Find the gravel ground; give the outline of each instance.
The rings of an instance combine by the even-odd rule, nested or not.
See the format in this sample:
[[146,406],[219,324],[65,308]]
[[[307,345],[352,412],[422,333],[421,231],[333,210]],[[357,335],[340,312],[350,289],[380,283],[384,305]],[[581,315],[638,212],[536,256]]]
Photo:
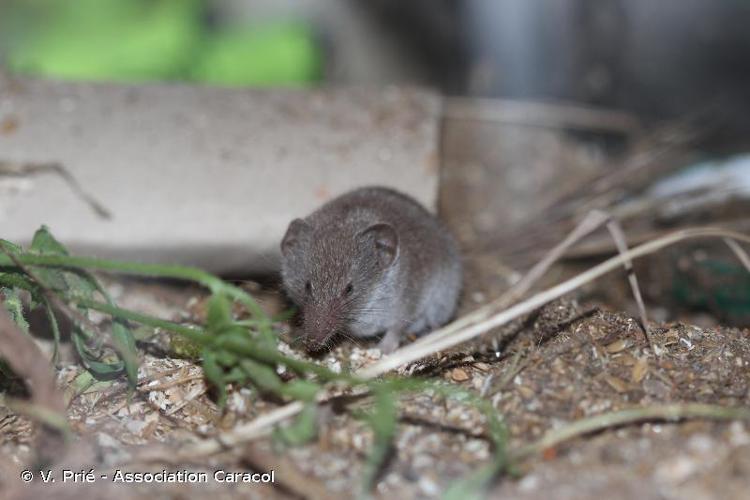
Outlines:
[[[652,322],[651,334],[664,351],[657,357],[651,351],[635,318],[618,307],[570,296],[458,349],[411,367],[408,372],[461,387],[489,400],[507,422],[511,450],[534,441],[546,433],[581,418],[653,404],[693,402],[750,407],[750,332],[746,329],[675,322]],[[565,498],[576,499],[612,498],[671,499],[747,498],[750,473],[750,423],[689,420],[680,423],[657,421],[621,426],[575,438],[518,463],[518,477],[502,477],[492,486],[489,497],[529,499]],[[200,437],[213,436],[266,413],[279,405],[243,387],[232,387],[226,411],[219,411],[195,361],[176,357],[167,335],[159,334],[144,344],[138,389],[131,395],[121,380],[95,384],[81,391],[85,376],[69,355],[57,377],[69,401],[69,419],[77,437],[73,449],[79,463],[96,464],[97,472],[108,471],[146,444],[165,443],[175,447]],[[355,397],[321,411],[319,437],[314,443],[276,455],[268,438],[215,455],[175,463],[167,460],[131,463],[128,470],[187,470],[193,472],[276,470],[276,486],[255,486],[213,481],[198,485],[174,484],[115,485],[110,482],[68,485],[54,490],[57,497],[190,498],[347,498],[360,489],[365,456],[373,439],[370,432],[350,411],[368,403],[366,399]],[[374,493],[381,498],[435,498],[456,481],[488,462],[492,454],[482,415],[468,405],[426,392],[402,398],[395,447]],[[464,228],[458,232],[466,253],[467,279],[461,314],[487,302],[503,291],[519,274],[499,258],[471,253],[472,245],[488,236],[495,222],[516,220],[518,213],[497,214],[502,208],[491,189],[472,191],[471,184],[490,186],[512,166],[499,162],[462,177],[458,170],[474,160],[449,152],[442,207],[450,226]],[[120,280],[107,282],[120,305],[172,320],[201,319],[205,313],[205,296],[198,290],[166,283]],[[0,488],[9,483],[7,472],[30,458],[33,428],[28,421],[0,408]],[[371,365],[381,357],[374,344],[342,343],[318,361],[336,370]],[[246,284],[270,313],[285,307],[275,288]],[[51,494],[53,486],[35,483],[27,490],[28,499]],[[565,139],[544,133],[542,139],[554,150],[565,149]],[[589,153],[578,145],[561,159],[575,163]],[[544,179],[543,166],[555,164],[539,160],[533,172]],[[454,140],[467,140],[471,134],[455,132]],[[285,345],[284,351],[304,358],[304,354]],[[460,197],[475,192],[470,203],[462,204]],[[535,142],[527,137],[519,147],[528,148]],[[289,327],[278,325],[285,339]],[[542,157],[553,158],[548,147]]]

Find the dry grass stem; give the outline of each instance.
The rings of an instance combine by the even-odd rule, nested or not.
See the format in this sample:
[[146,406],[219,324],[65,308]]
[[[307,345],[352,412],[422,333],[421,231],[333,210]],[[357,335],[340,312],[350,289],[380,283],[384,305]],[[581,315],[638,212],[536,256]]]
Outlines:
[[[537,294],[522,302],[488,317],[488,309],[484,308],[467,315],[427,336],[434,341],[414,343],[398,350],[357,374],[364,378],[373,378],[404,365],[464,342],[524,315],[606,274],[630,261],[658,251],[666,247],[689,239],[702,238],[725,238],[735,243],[739,241],[750,243],[750,236],[718,228],[707,227],[681,230],[641,245],[618,255],[566,281]],[[213,454],[269,434],[275,425],[299,413],[303,408],[303,403],[293,402],[272,411],[216,437],[196,442],[176,452],[172,450],[168,452],[171,459],[192,458]],[[165,449],[153,449],[140,452],[137,457],[139,461],[160,460],[165,457]],[[593,216],[591,221],[595,221],[598,216]],[[453,333],[449,337],[446,332]]]
[[[535,295],[520,303],[485,319],[485,312],[471,313],[458,320],[470,324],[447,337],[443,332],[447,329],[455,330],[453,323],[428,335],[424,342],[411,344],[400,349],[358,374],[364,377],[374,377],[427,356],[467,341],[492,329],[503,325],[573,291],[621,266],[626,262],[658,251],[663,248],[685,240],[697,238],[723,238],[750,243],[750,236],[718,228],[707,227],[680,230],[655,240],[643,244],[617,256],[611,258],[568,280]],[[439,337],[434,343],[426,340],[432,336]],[[475,318],[482,318],[475,322]]]
[[605,429],[640,422],[658,420],[674,421],[695,418],[701,418],[717,420],[743,420],[750,421],[750,408],[729,408],[717,405],[694,403],[659,405],[628,409],[603,414],[581,419],[557,429],[548,432],[539,440],[517,450],[511,454],[516,459],[521,459],[559,445],[568,440]]

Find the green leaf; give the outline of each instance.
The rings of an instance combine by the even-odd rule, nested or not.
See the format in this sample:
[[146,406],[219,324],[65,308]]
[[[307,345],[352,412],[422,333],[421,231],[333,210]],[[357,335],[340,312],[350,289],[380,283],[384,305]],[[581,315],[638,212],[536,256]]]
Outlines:
[[52,359],[54,365],[58,363],[59,347],[61,336],[59,327],[54,310],[48,299],[44,296],[42,296],[42,302],[53,334],[54,346],[53,356]]
[[219,350],[215,352],[217,362],[224,367],[230,367],[234,366],[238,363],[239,359],[236,355],[225,350]]
[[514,474],[513,464],[509,460],[507,449],[508,431],[505,424],[494,407],[487,401],[473,394],[458,389],[441,386],[440,390],[445,394],[462,397],[465,402],[475,407],[481,411],[487,420],[488,432],[494,448],[494,454],[492,462],[482,467],[467,477],[455,482],[448,488],[443,497],[445,499],[454,500],[479,499],[485,497],[484,492],[494,477],[504,472]]
[[202,365],[206,379],[217,389],[217,405],[222,408],[225,406],[227,396],[224,375],[224,371],[218,363],[214,352],[208,349],[204,349],[202,356]]
[[[30,252],[39,255],[50,255],[67,256],[68,252],[66,248],[54,238],[44,225],[34,234],[30,248]],[[69,286],[64,277],[64,272],[58,269],[41,267],[34,270],[35,276],[46,286],[54,290],[63,292],[68,290]]]
[[76,397],[94,387],[97,383],[106,384],[111,384],[111,382],[97,382],[89,370],[82,370],[65,389],[64,394],[64,399],[67,406],[75,397]]
[[95,292],[99,291],[103,296],[107,297],[108,302],[112,302],[99,284],[92,275],[80,270],[72,270],[67,272],[63,272],[63,277],[65,281],[66,288],[70,293],[70,295],[76,296],[88,299],[93,299]]
[[246,329],[233,326],[224,330],[222,334],[216,337],[214,344],[217,349],[223,349],[234,354],[257,358],[257,342],[249,333]]
[[275,428],[273,434],[274,443],[277,447],[290,446],[298,446],[309,442],[317,436],[317,427],[316,423],[317,407],[314,403],[308,403],[303,409],[291,425],[284,427],[279,426]]
[[11,242],[7,240],[0,238],[0,244],[5,250],[14,255],[18,255],[22,253],[24,248]]
[[46,255],[69,255],[67,249],[53,237],[46,226],[41,226],[35,233],[33,237],[30,249],[36,253]]
[[308,380],[294,380],[285,384],[282,390],[283,394],[293,399],[308,402],[314,401],[318,393],[322,388],[320,385]]
[[[72,269],[40,267],[35,270],[34,274],[47,286],[57,291],[68,292],[84,298],[92,298],[95,292],[99,291],[106,297],[106,293],[93,276],[85,270],[79,269]],[[31,253],[42,255],[68,256],[69,252],[60,242],[56,240],[46,226],[42,226],[34,235],[30,248]]]
[[0,288],[0,292],[5,296],[4,306],[9,313],[12,319],[24,332],[29,333],[29,325],[24,315],[23,303],[19,293],[19,289],[14,287],[15,288]]
[[244,384],[248,382],[249,378],[244,370],[238,366],[233,366],[228,372],[224,374],[223,379],[225,383],[235,383]]
[[207,316],[206,327],[209,334],[218,335],[224,329],[232,324],[233,320],[231,310],[231,303],[225,295],[220,293],[214,293],[209,299],[207,307]]
[[104,380],[108,380],[117,377],[124,371],[125,367],[124,362],[120,360],[109,362],[101,361],[97,355],[90,350],[83,340],[81,335],[74,333],[72,336],[73,342],[80,357],[84,365],[97,379]]
[[117,320],[112,323],[112,336],[115,347],[124,364],[126,374],[131,387],[136,388],[138,377],[138,355],[134,338],[132,333],[123,321]]
[[394,395],[387,389],[387,385],[382,385],[374,389],[374,411],[366,418],[374,433],[374,443],[366,461],[363,483],[363,491],[365,495],[371,491],[386,459],[391,449],[392,441],[396,431],[397,410]]
[[241,367],[247,374],[253,383],[262,391],[276,395],[280,395],[284,385],[273,367],[260,363],[248,358],[239,361]]
[[103,362],[90,359],[84,359],[84,366],[97,378],[103,380],[111,380],[121,375],[124,369],[124,364],[121,360],[110,362]]

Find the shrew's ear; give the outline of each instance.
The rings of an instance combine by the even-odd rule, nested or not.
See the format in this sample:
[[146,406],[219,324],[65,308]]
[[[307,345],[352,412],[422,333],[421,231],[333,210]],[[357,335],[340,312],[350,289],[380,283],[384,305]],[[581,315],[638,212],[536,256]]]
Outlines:
[[312,227],[308,223],[301,219],[298,218],[291,221],[281,243],[281,249],[282,255],[286,255],[290,252],[297,248],[301,241],[303,241],[309,233]]
[[385,223],[377,223],[360,232],[358,236],[374,246],[379,263],[383,267],[387,267],[391,265],[398,255],[398,236],[393,226]]

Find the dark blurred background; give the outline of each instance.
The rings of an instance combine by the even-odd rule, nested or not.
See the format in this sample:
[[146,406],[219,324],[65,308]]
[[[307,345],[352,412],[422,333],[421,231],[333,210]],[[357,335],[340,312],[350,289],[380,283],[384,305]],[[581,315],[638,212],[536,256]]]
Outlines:
[[0,8],[2,62],[11,72],[65,78],[127,81],[160,80],[185,80],[230,85],[305,85],[321,83],[416,83],[436,87],[446,94],[564,100],[635,111],[644,117],[660,119],[677,116],[718,98],[730,100],[740,122],[745,112],[750,76],[750,2],[742,0],[416,0],[405,2],[394,0],[76,0],[5,0]]
[[[11,74],[59,79],[129,82],[179,81],[224,86],[304,87],[366,85],[379,92],[389,84],[425,86],[446,94],[439,122],[439,211],[467,252],[472,286],[491,297],[516,279],[513,270],[527,268],[543,250],[560,241],[589,208],[605,209],[622,221],[631,244],[641,243],[665,231],[694,224],[721,224],[737,230],[750,231],[747,215],[750,204],[750,0],[41,0],[6,0],[0,3],[0,67]],[[750,325],[750,277],[719,242],[721,248],[679,253],[645,265],[647,270],[669,274],[655,277],[646,288],[646,297],[664,305],[668,295],[681,307],[709,309],[714,316],[735,324]],[[609,238],[575,253],[576,258],[599,258],[615,251]],[[627,288],[622,297],[606,297],[609,303],[630,303]],[[12,132],[19,125],[8,117],[0,126]],[[709,282],[719,269],[728,269],[718,283]],[[706,260],[703,255],[719,255],[721,263]],[[250,142],[241,145],[241,153],[252,149]]]

